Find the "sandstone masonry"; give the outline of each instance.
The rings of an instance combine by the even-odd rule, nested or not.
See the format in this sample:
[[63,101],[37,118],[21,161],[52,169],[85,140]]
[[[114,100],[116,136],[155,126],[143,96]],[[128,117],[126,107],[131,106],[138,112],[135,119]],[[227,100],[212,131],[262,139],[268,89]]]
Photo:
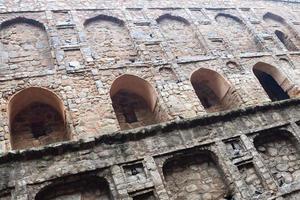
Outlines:
[[75,0],[71,1],[57,0],[24,0],[18,1],[0,0],[0,200],[93,200],[97,199],[110,200],[249,200],[257,199],[290,200],[300,199],[300,5],[298,1],[244,0],[165,0]]

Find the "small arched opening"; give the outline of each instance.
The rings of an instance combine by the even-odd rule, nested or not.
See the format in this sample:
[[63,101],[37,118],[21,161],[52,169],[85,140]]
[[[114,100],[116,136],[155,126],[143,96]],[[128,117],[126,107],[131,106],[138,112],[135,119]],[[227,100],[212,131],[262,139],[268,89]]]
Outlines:
[[157,108],[157,100],[158,102],[157,94],[153,87],[145,80],[133,75],[126,74],[119,77],[114,81],[111,87],[110,94],[112,101],[114,110],[116,114],[121,130],[133,128],[154,124],[160,122],[160,114]]
[[11,144],[13,149],[21,149],[40,146],[69,139],[66,128],[66,120],[63,103],[56,94],[46,89],[38,87],[30,87],[15,94],[10,100],[8,106],[9,127],[11,135]]
[[273,30],[275,35],[286,48],[287,50],[292,51],[298,51],[299,43],[299,37],[296,31],[287,23],[285,19],[280,16],[270,12],[268,12],[264,15],[263,16],[263,20],[267,23],[271,30],[272,28]]
[[288,78],[275,67],[266,63],[265,63],[260,62],[253,66],[253,72],[257,78],[267,94],[272,101],[284,100],[290,98],[288,92],[292,87],[292,85]]
[[36,195],[35,200],[63,200],[87,199],[85,200],[94,199],[109,200],[113,199],[110,190],[109,185],[106,179],[94,176],[89,177],[85,177],[77,178],[70,180],[61,180],[58,182],[49,185],[44,188]]
[[236,94],[235,90],[231,86],[221,75],[216,72],[212,70],[201,68],[193,73],[191,77],[191,82],[196,93],[201,103],[205,109],[209,112],[219,111],[229,109],[234,107],[240,104],[239,98]]

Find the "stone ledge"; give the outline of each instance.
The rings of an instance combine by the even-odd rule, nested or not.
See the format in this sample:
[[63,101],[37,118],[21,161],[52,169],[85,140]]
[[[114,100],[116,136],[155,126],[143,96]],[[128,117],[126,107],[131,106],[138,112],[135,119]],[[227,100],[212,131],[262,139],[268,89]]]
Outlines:
[[128,141],[135,141],[139,140],[159,134],[170,132],[174,130],[182,130],[192,128],[198,126],[202,126],[211,124],[216,123],[222,121],[226,121],[243,116],[250,114],[254,114],[258,112],[265,111],[272,109],[278,109],[285,108],[291,106],[296,106],[300,104],[300,99],[299,98],[295,99],[291,99],[282,101],[274,102],[269,102],[261,105],[253,106],[216,113],[211,113],[200,117],[190,118],[191,119],[176,120],[149,126],[133,129],[125,131],[118,131],[113,133],[100,136],[96,137],[92,137],[76,141],[72,141],[64,142],[53,144],[38,148],[32,148],[24,150],[14,150],[3,153],[0,157],[0,163],[4,163],[14,161],[33,159],[37,159],[47,155],[60,155],[66,152],[72,152],[91,148],[97,145],[102,144],[106,144],[108,145],[124,143]]

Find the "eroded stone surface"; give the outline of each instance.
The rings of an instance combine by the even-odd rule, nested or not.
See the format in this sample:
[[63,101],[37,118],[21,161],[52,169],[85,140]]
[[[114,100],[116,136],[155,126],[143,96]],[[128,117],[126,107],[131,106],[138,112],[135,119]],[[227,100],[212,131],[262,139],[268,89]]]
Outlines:
[[[262,0],[253,1],[239,0],[193,0],[189,1],[175,0],[136,0],[112,1],[102,0],[44,1],[40,0],[0,1],[0,155],[0,199],[36,199],[38,193],[41,199],[163,199],[202,199],[206,200],[221,199],[251,200],[255,199],[298,199],[300,173],[299,169],[299,100],[269,104],[273,99],[253,71],[254,66],[271,76],[286,95],[285,99],[299,97],[299,31],[299,4]],[[132,84],[127,91],[134,93],[128,101],[135,109],[129,109],[130,123],[124,123],[124,110],[115,108],[111,91],[114,81],[123,75],[135,76],[147,83],[145,88],[138,84]],[[54,104],[48,93],[36,103],[47,103],[38,113],[31,107],[22,106],[12,115],[8,106],[13,96],[24,88],[46,88],[58,97],[60,104]],[[210,99],[213,90],[217,97],[210,110],[201,100],[191,81],[192,74],[199,69],[210,70],[220,75],[220,80],[206,74],[201,83],[207,86],[202,94]],[[51,126],[51,131],[35,140],[33,131],[38,135],[46,126],[30,126],[32,120],[27,114],[48,120],[44,125]],[[289,133],[286,138],[267,134],[272,130],[283,130]],[[12,131],[18,129],[16,135],[20,151],[9,151],[14,149]],[[182,154],[179,160],[163,170],[165,161]],[[97,177],[104,181],[105,185],[96,181],[79,182],[87,176]],[[266,140],[259,145],[252,139],[257,135],[266,135]],[[36,100],[36,93],[19,98]],[[206,153],[189,158],[190,153],[200,151]],[[228,141],[238,141],[238,146],[228,147]],[[11,116],[22,116],[14,125]],[[129,80],[118,83],[123,87]],[[138,167],[126,169],[137,163]],[[40,127],[39,131],[34,131],[35,127]],[[207,112],[214,113],[206,117]],[[245,163],[254,163],[250,167]],[[60,112],[61,120],[56,112]]]
[[169,161],[165,164],[163,169],[166,182],[166,185],[170,198],[179,200],[180,199],[202,199],[204,200],[221,199],[226,196],[226,185],[223,180],[220,172],[217,167],[207,155],[195,154]]

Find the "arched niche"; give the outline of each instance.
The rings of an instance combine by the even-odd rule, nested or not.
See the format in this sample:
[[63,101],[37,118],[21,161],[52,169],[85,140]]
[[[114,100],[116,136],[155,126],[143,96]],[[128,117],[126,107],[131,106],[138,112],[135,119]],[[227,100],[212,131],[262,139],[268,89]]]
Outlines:
[[300,171],[298,167],[293,166],[299,166],[300,159],[299,152],[299,145],[296,138],[287,130],[271,130],[273,131],[263,132],[258,134],[254,139],[254,146],[261,156],[266,167],[268,167],[273,177],[277,182],[279,186],[283,186],[295,182],[299,182],[300,175]]
[[177,81],[178,79],[176,74],[172,68],[168,67],[162,67],[160,68],[159,69],[159,73],[162,79],[162,80],[167,81]]
[[16,73],[35,73],[38,71],[42,71],[53,68],[53,63],[50,44],[46,29],[44,25],[38,21],[21,17],[18,17],[13,19],[5,21],[0,24],[0,50],[2,51],[0,63],[3,66],[0,74],[4,74],[6,75]]
[[124,60],[129,60],[131,61],[135,59],[137,55],[137,53],[135,49],[131,38],[127,29],[126,29],[124,21],[115,17],[104,15],[99,15],[88,19],[84,23],[84,27],[88,43],[91,47],[93,52],[92,56],[96,59],[113,60],[117,61]]
[[176,155],[165,161],[162,169],[164,177],[165,186],[170,198],[176,200],[203,199],[230,199],[231,194],[223,172],[218,165],[216,155],[209,151],[200,151],[196,150],[186,152]]
[[133,75],[126,74],[117,78],[113,83],[111,87],[110,94],[113,104],[114,110],[120,125],[120,129],[125,129],[134,128],[147,125],[158,123],[160,120],[160,114],[158,113],[157,104],[158,100],[156,92],[152,85],[143,79]]
[[234,107],[240,103],[238,97],[234,93],[235,90],[231,86],[221,75],[214,71],[209,69],[201,68],[192,73],[191,82],[196,93],[201,103],[205,109],[209,112],[224,110]]
[[221,25],[224,27],[231,27],[226,29],[226,31],[223,30],[224,34],[227,38],[233,47],[242,53],[249,52],[256,52],[261,50],[261,46],[259,46],[256,40],[250,32],[245,23],[239,18],[233,15],[224,13],[220,13],[215,16],[215,20]]
[[162,31],[163,35],[167,41],[173,53],[176,58],[179,58],[187,56],[195,56],[204,54],[206,50],[205,50],[198,37],[191,26],[189,22],[189,21],[182,17],[169,14],[164,14],[156,19],[161,31]]
[[86,177],[74,178],[71,180],[67,180],[56,182],[47,186],[39,191],[37,195],[35,196],[35,200],[69,200],[82,199],[91,200],[89,199],[113,200],[112,195],[109,186],[109,184],[106,179],[94,176],[89,176],[91,177]]
[[269,21],[274,21],[284,24],[286,23],[285,19],[280,16],[270,12],[267,12],[267,13],[263,15],[263,20],[266,21],[271,20]]
[[253,66],[253,72],[263,88],[271,100],[274,101],[280,100],[289,99],[289,92],[293,87],[294,86],[286,76],[275,67],[269,64],[263,62],[259,62]]
[[244,70],[242,66],[237,63],[233,61],[228,61],[226,64],[226,66],[231,70],[229,71],[234,71],[238,73],[239,72]]
[[282,69],[287,70],[293,69],[295,68],[291,60],[287,58],[283,57],[281,58],[279,58],[279,62]]
[[273,29],[275,35],[281,43],[285,46],[287,50],[292,51],[298,51],[299,41],[298,43],[299,37],[296,31],[287,23],[285,19],[280,16],[270,12],[267,12],[267,13],[263,15],[263,20],[269,25],[271,25],[271,27],[269,28]]
[[67,134],[66,123],[66,118],[63,103],[57,95],[47,89],[38,87],[31,87],[22,90],[11,97],[8,104],[8,113],[11,144],[13,149],[21,149],[40,146],[69,139],[69,135]]
[[274,32],[277,37],[284,46],[290,51],[297,51],[298,49],[294,44],[291,39],[290,39],[288,35],[287,35],[281,31],[279,30],[275,30],[275,32]]

